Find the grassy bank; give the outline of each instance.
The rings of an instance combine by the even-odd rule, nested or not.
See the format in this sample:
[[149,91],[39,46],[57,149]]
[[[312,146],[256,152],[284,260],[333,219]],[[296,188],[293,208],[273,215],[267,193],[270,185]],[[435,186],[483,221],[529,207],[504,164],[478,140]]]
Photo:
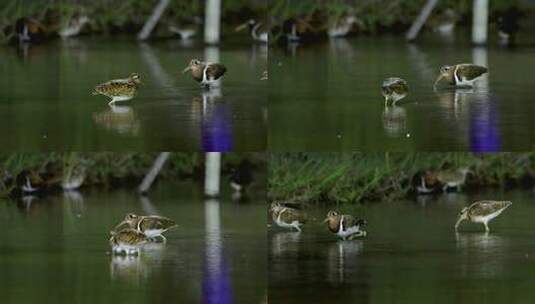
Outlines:
[[469,167],[473,174],[469,175],[465,187],[465,192],[484,187],[512,187],[533,186],[535,179],[535,153],[505,153],[485,154],[457,153],[320,153],[276,153],[269,156],[268,195],[270,200],[293,200],[299,202],[356,203],[385,200],[395,200],[414,195],[415,178],[423,171]]
[[[366,0],[362,1],[350,0],[302,0],[298,1],[288,0],[275,0],[269,2],[268,12],[270,16],[277,16],[275,25],[282,25],[286,20],[293,19],[306,20],[315,30],[320,30],[330,20],[337,19],[341,16],[348,14],[354,15],[359,19],[358,32],[362,34],[378,34],[384,32],[398,32],[405,31],[418,16],[426,0],[405,0],[401,1],[391,0]],[[438,2],[431,19],[435,18],[447,9],[451,9],[456,13],[461,24],[470,24],[471,20],[473,4],[473,0],[448,0]],[[498,14],[513,6],[520,8],[525,13],[534,12],[535,7],[533,2],[517,0],[491,0],[490,5],[490,21],[495,22]]]
[[[84,177],[83,187],[92,186],[100,186],[106,188],[114,188],[120,186],[137,186],[157,158],[158,153],[119,153],[105,152],[83,153],[73,152],[69,153],[0,153],[0,197],[15,195],[20,192],[21,187],[25,181],[25,177],[29,176],[35,183],[39,183],[47,191],[59,190],[61,182],[64,178],[78,173],[83,169]],[[194,178],[201,178],[204,171],[204,155],[200,153],[182,153],[176,152],[171,154],[166,164],[159,174],[159,179]],[[228,153],[223,155],[222,172],[226,175],[244,159],[249,160],[253,165],[252,169],[260,171],[265,167],[265,159],[262,153]]]
[[[66,24],[71,18],[83,15],[89,17],[90,23],[85,32],[96,33],[135,33],[140,30],[142,26],[152,12],[158,1],[148,0],[74,0],[68,1],[46,0],[2,0],[0,6],[0,43],[14,42],[16,38],[17,27],[20,22],[26,20],[32,20],[39,26],[34,29],[40,32],[42,38],[50,38],[57,37],[57,33],[62,25]],[[222,21],[225,31],[225,26],[231,27],[252,17],[265,15],[265,2],[258,0],[224,0],[222,4]],[[178,23],[192,23],[196,17],[204,16],[204,1],[192,0],[172,0],[160,22],[161,28],[165,28],[166,23],[171,22]]]

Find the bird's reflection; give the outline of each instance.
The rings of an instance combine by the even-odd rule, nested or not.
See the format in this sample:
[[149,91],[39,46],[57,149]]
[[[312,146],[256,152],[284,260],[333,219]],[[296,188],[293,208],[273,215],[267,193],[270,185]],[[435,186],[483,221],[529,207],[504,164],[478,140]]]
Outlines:
[[84,202],[84,198],[82,194],[78,191],[74,190],[70,190],[68,191],[64,191],[63,194],[63,200],[69,215],[70,215],[70,218],[81,218],[85,210]]
[[349,60],[353,60],[351,59],[354,58],[355,54],[355,50],[354,49],[353,44],[349,43],[347,39],[343,38],[339,38],[337,39],[329,39],[329,44],[330,52],[334,54],[335,56]]
[[211,90],[203,91],[201,98],[194,99],[194,102],[202,102],[202,123],[201,127],[202,139],[202,150],[206,152],[216,151],[221,152],[231,151],[233,147],[232,134],[232,128],[231,124],[232,118],[232,113],[227,103],[222,100],[221,96],[222,96],[220,88],[212,88]]
[[23,211],[28,214],[31,213],[32,209],[34,209],[35,205],[35,203],[38,199],[39,197],[35,195],[29,194],[27,195],[23,195],[20,199],[19,203],[17,204],[20,210]]
[[280,257],[287,253],[294,253],[298,251],[299,247],[299,243],[301,235],[301,232],[294,231],[288,232],[284,232],[276,232],[272,234],[271,241],[271,253],[273,257]]
[[205,224],[206,234],[205,251],[203,273],[202,296],[202,303],[217,303],[228,304],[233,303],[233,298],[229,271],[224,257],[222,232],[221,225],[220,204],[218,200],[214,199],[210,199],[205,202]]
[[406,130],[406,110],[401,107],[395,106],[385,107],[383,114],[383,126],[385,131],[387,135],[394,137],[398,137],[404,135]]
[[146,270],[146,265],[139,256],[128,256],[130,255],[122,256],[114,255],[111,257],[110,268],[110,274],[111,280],[116,281],[123,281],[136,286],[142,285],[147,277]]
[[123,135],[138,135],[140,127],[140,122],[135,113],[133,109],[129,106],[120,106],[114,105],[109,107],[110,108],[98,113],[94,113],[93,118],[96,124],[108,130],[111,130]]
[[504,270],[504,266],[502,257],[507,253],[506,242],[504,238],[487,232],[483,232],[479,233],[456,233],[456,241],[458,250],[460,250],[462,258],[460,262],[461,273],[466,276],[471,276],[475,275],[481,277],[487,278],[496,277]]
[[336,285],[344,283],[349,278],[355,275],[358,270],[357,264],[358,260],[358,256],[361,252],[363,248],[363,242],[360,240],[355,240],[351,241],[341,241],[331,244],[328,250],[328,281]]

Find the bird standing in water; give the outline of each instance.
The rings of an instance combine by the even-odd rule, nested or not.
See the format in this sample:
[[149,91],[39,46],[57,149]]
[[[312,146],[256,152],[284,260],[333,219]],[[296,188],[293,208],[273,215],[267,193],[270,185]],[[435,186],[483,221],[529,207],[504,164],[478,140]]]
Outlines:
[[357,219],[350,215],[339,214],[338,212],[334,211],[329,211],[325,220],[323,221],[327,223],[328,230],[335,234],[344,240],[351,240],[355,238],[360,237],[366,236],[366,231],[360,229],[367,224],[366,220],[362,219]]
[[109,105],[113,104],[117,101],[124,101],[132,99],[135,95],[137,91],[138,87],[141,83],[139,75],[136,73],[132,73],[128,78],[124,79],[119,79],[113,80],[97,85],[94,90],[93,95],[103,95],[111,98]]
[[201,61],[197,59],[192,59],[189,64],[183,71],[183,73],[189,72],[194,80],[198,82],[205,87],[209,87],[222,77],[226,72],[226,68],[223,64],[217,63],[210,63]]
[[387,106],[389,101],[391,101],[393,106],[398,101],[404,98],[408,95],[408,85],[406,81],[400,78],[395,77],[391,77],[384,80],[381,87],[382,93],[385,99],[385,106]]
[[126,227],[134,229],[144,234],[149,240],[153,240],[158,237],[162,239],[165,243],[166,239],[162,234],[164,232],[170,229],[177,227],[177,224],[172,220],[168,218],[160,216],[142,216],[130,213],[125,216],[124,221],[119,224],[115,227],[114,231],[117,231],[126,226]]
[[128,228],[117,231],[114,230],[110,232],[111,236],[109,240],[112,250],[114,254],[135,255],[139,254],[141,246],[147,243],[148,239],[143,233],[138,231],[135,229]]
[[272,217],[274,223],[278,226],[284,228],[291,228],[295,229],[301,233],[301,226],[306,223],[307,216],[305,212],[294,208],[288,207],[278,202],[273,202],[271,205],[270,210]]
[[480,223],[484,224],[486,232],[489,232],[488,222],[495,218],[499,215],[507,208],[513,204],[509,201],[492,201],[479,201],[474,203],[468,207],[463,208],[460,213],[457,221],[455,225],[455,230],[457,231],[459,226],[462,221],[467,220],[476,223]]
[[265,27],[263,22],[258,22],[254,19],[250,19],[246,22],[236,27],[235,31],[240,31],[248,27],[249,29],[250,34],[254,41],[265,43],[268,43],[268,29]]
[[485,67],[473,64],[456,64],[458,65],[444,66],[440,67],[440,73],[437,79],[434,84],[435,87],[442,79],[446,80],[448,84],[455,86],[473,87],[475,81],[482,77],[489,70]]

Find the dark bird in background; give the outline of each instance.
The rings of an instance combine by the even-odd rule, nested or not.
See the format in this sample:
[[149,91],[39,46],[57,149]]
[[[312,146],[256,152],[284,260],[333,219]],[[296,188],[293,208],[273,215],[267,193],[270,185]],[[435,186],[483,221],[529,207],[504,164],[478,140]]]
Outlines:
[[508,9],[498,14],[497,20],[497,24],[499,40],[500,44],[504,46],[514,46],[516,37],[516,34],[520,28],[518,22],[518,21],[521,16],[521,12],[515,7],[513,6]]
[[243,194],[253,181],[252,166],[251,162],[247,159],[243,159],[238,165],[237,167],[232,169],[230,179],[230,185],[234,191],[239,197]]

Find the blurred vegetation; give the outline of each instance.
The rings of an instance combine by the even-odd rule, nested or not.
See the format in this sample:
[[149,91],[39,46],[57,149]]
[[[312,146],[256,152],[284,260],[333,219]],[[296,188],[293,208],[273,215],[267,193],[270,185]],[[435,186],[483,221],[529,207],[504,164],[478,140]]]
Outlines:
[[[274,0],[269,2],[268,12],[269,16],[276,16],[274,25],[282,25],[284,21],[291,19],[304,19],[317,27],[332,19],[336,19],[344,15],[354,15],[360,20],[359,31],[374,34],[383,31],[404,31],[417,17],[427,0]],[[461,22],[470,22],[473,0],[440,0],[433,13],[438,14],[447,9],[453,9],[461,18]],[[499,12],[514,6],[525,8],[534,9],[534,5],[528,1],[516,0],[491,0],[490,5],[491,20]]]
[[[0,5],[0,42],[11,42],[15,35],[17,22],[26,19],[33,19],[43,26],[42,30],[44,36],[57,36],[57,32],[62,25],[69,21],[72,17],[84,15],[90,17],[90,31],[103,33],[136,32],[140,29],[158,2],[150,0],[21,0],[1,0]],[[243,22],[252,16],[264,16],[266,7],[265,1],[257,0],[224,0],[222,4],[222,16],[223,26],[231,24],[232,28],[238,23]],[[202,17],[204,13],[203,1],[193,0],[172,0],[160,23],[171,22],[193,22],[196,17]]]
[[[0,153],[0,197],[4,197],[18,193],[24,181],[21,177],[29,175],[38,177],[45,191],[59,190],[61,181],[65,176],[73,174],[73,170],[83,169],[85,177],[83,186],[93,186],[97,185],[110,188],[119,186],[138,185],[141,180],[151,167],[159,153],[136,153],[91,152],[87,153],[67,152],[65,153]],[[204,155],[200,153],[187,153],[173,152],[157,177],[160,179],[195,178],[203,177]],[[264,153],[223,153],[222,174],[228,174],[244,159],[250,160],[253,170],[263,171],[266,159]]]
[[269,158],[268,181],[268,200],[289,200],[299,202],[358,203],[370,201],[400,199],[414,194],[415,177],[422,172],[428,170],[450,169],[469,167],[473,174],[468,176],[465,189],[469,191],[483,187],[501,187],[505,188],[525,186],[533,187],[535,180],[535,153],[502,153],[482,154],[460,153],[298,153],[272,153]]

